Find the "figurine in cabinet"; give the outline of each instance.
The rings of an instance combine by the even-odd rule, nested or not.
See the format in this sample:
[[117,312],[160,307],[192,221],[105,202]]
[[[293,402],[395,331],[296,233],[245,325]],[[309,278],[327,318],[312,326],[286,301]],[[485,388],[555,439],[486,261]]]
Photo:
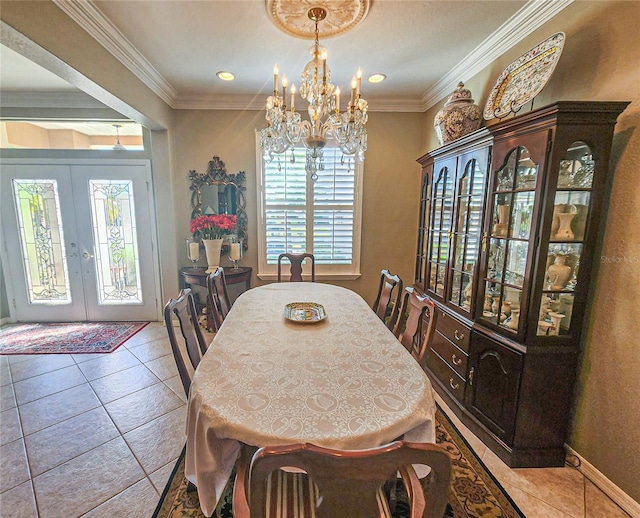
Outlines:
[[571,278],[572,274],[572,270],[570,266],[566,264],[566,255],[562,254],[557,254],[552,264],[548,268],[546,272],[545,282],[549,290],[557,291],[562,290],[567,284]]

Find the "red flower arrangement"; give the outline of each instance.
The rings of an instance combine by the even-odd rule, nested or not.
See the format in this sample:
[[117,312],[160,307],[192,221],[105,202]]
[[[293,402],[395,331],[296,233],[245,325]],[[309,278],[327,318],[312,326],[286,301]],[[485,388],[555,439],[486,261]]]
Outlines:
[[213,215],[201,215],[197,216],[191,220],[190,229],[193,235],[202,239],[220,239],[227,235],[232,233],[236,226],[236,215],[215,214]]

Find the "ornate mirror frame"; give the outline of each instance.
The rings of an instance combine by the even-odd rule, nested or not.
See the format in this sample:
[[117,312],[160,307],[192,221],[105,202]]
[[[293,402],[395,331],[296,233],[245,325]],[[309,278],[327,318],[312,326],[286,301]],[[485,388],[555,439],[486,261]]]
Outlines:
[[203,213],[202,209],[203,187],[216,185],[217,186],[235,186],[236,202],[235,212],[227,212],[236,214],[237,220],[237,237],[243,241],[243,249],[247,250],[247,222],[245,190],[246,175],[243,170],[235,174],[228,174],[224,163],[219,156],[213,156],[212,160],[208,162],[207,172],[201,175],[194,170],[189,171],[190,188],[192,192],[191,196],[192,214],[192,218]]

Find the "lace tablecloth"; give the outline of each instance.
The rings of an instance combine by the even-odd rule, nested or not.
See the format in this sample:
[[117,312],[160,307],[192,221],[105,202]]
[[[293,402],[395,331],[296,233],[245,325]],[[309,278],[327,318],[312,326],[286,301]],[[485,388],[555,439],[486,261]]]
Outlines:
[[[248,290],[239,297],[195,372],[190,391],[187,425],[186,476],[197,486],[202,510],[208,517],[212,513],[228,479],[240,448],[240,442],[255,446],[277,445],[308,442],[331,448],[358,449],[373,447],[389,442],[404,434],[407,441],[435,442],[435,406],[431,384],[421,368],[359,295],[345,288],[322,283],[276,283]],[[328,318],[316,323],[293,323],[283,317],[285,305],[292,302],[314,302],[324,305]]]

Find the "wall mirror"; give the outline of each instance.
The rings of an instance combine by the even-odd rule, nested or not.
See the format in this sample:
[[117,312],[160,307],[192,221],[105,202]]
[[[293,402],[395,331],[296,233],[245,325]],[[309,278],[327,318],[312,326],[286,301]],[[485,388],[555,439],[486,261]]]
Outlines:
[[191,190],[192,218],[201,214],[235,214],[237,218],[237,237],[243,241],[243,249],[247,250],[247,222],[245,193],[246,189],[245,183],[246,177],[244,170],[234,174],[228,174],[224,163],[218,156],[214,156],[208,164],[207,172],[201,175],[194,170],[189,171],[190,188]]

